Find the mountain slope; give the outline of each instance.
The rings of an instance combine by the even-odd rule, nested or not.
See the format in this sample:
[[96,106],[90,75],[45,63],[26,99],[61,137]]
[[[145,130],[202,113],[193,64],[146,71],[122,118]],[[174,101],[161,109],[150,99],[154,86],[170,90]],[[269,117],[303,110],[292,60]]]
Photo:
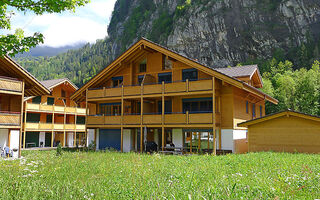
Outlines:
[[[320,6],[320,1],[313,0],[192,0],[117,0],[108,30],[108,38],[98,41],[93,45],[86,45],[78,50],[72,50],[60,55],[48,58],[42,57],[33,59],[27,58],[17,58],[19,62],[40,79],[47,79],[67,77],[80,86],[124,51],[129,46],[142,36],[166,46],[210,66],[219,67],[245,62],[256,62],[261,63],[268,59],[275,57],[279,60],[289,59],[293,61],[296,67],[307,67],[315,59],[319,58]],[[267,66],[261,65],[261,72],[269,71]]]

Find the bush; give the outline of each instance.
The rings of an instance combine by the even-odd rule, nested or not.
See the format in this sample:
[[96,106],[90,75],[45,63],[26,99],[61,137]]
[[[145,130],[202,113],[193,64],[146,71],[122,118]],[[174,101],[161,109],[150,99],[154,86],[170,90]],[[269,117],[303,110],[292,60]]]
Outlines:
[[60,143],[59,143],[57,147],[57,151],[56,155],[59,156],[63,155],[62,154],[62,147]]

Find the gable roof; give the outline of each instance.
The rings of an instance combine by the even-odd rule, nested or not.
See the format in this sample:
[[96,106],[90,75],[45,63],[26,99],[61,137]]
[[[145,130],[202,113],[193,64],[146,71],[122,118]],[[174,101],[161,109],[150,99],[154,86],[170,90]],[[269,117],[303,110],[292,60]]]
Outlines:
[[9,77],[16,78],[21,81],[24,80],[25,82],[25,96],[36,96],[45,94],[49,94],[50,92],[45,86],[41,84],[39,80],[37,79],[30,73],[11,58],[8,56],[2,56],[4,57],[0,57],[0,73],[4,74]]
[[154,50],[170,57],[181,62],[191,66],[206,73],[234,86],[248,91],[269,101],[277,105],[278,101],[270,96],[240,80],[222,73],[214,68],[209,67],[193,59],[189,58],[163,46],[153,42],[144,38],[142,38],[130,47],[110,64],[102,70],[92,78],[84,85],[71,96],[71,99],[75,100],[80,99],[81,94],[84,94],[86,90],[90,87],[94,87],[95,84],[100,80],[114,68],[121,65],[121,61],[133,54],[136,51],[140,49],[149,49]]
[[63,79],[59,79],[45,80],[40,82],[44,85],[44,86],[50,90],[51,89],[63,83],[67,82],[76,90],[79,88],[74,84],[67,78],[61,78]]
[[244,77],[248,76],[251,77],[254,73],[257,69],[258,71],[258,66],[256,65],[246,65],[244,66],[229,67],[223,68],[214,68],[218,71],[226,75],[233,77]]
[[294,116],[302,118],[316,121],[320,122],[320,117],[318,116],[307,114],[295,111],[290,110],[287,110],[279,112],[264,116],[264,117],[259,118],[251,120],[246,121],[238,124],[239,127],[247,127],[251,125],[257,124],[262,122],[267,121],[284,116]]

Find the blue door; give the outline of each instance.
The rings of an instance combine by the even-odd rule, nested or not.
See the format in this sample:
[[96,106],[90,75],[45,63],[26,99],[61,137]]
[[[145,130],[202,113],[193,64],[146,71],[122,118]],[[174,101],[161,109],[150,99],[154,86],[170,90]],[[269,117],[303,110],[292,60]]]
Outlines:
[[121,149],[121,130],[119,129],[100,129],[99,134],[99,149],[101,149],[112,148],[120,151]]

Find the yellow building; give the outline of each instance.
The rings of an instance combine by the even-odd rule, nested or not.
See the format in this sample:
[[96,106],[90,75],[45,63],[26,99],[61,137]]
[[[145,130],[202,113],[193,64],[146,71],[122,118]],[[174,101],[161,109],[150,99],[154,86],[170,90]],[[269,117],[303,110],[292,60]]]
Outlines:
[[71,94],[75,92],[78,88],[68,79],[64,78],[65,79],[48,80],[40,82],[50,91],[50,94],[30,97],[25,99],[24,125],[23,138],[23,148],[40,147],[56,147],[59,143],[64,147],[82,146],[86,144],[85,129],[85,116],[86,114],[85,103],[81,103],[77,104],[70,99]]
[[238,126],[248,128],[248,144],[250,152],[269,151],[286,152],[295,152],[316,153],[320,153],[320,118],[316,116],[313,116],[289,110],[269,115],[258,119],[250,120],[246,122],[238,124]]
[[77,102],[86,101],[89,111],[86,122],[87,127],[95,131],[94,141],[99,149],[112,148],[125,152],[132,151],[143,151],[156,145],[158,150],[167,151],[172,146],[184,152],[198,152],[235,151],[234,140],[246,138],[246,129],[236,125],[241,122],[265,115],[265,100],[277,104],[277,100],[265,94],[258,89],[263,86],[260,74],[257,65],[231,68],[222,68],[218,69],[205,66],[195,60],[189,58],[150,41],[145,39],[141,39],[73,94],[71,98]]
[[12,152],[13,149],[15,158],[20,152],[21,129],[22,129],[23,103],[24,98],[35,95],[49,94],[48,89],[42,85],[39,81],[24,69],[15,62],[8,56],[3,56],[5,57],[0,58],[0,154],[4,147],[9,147]]

